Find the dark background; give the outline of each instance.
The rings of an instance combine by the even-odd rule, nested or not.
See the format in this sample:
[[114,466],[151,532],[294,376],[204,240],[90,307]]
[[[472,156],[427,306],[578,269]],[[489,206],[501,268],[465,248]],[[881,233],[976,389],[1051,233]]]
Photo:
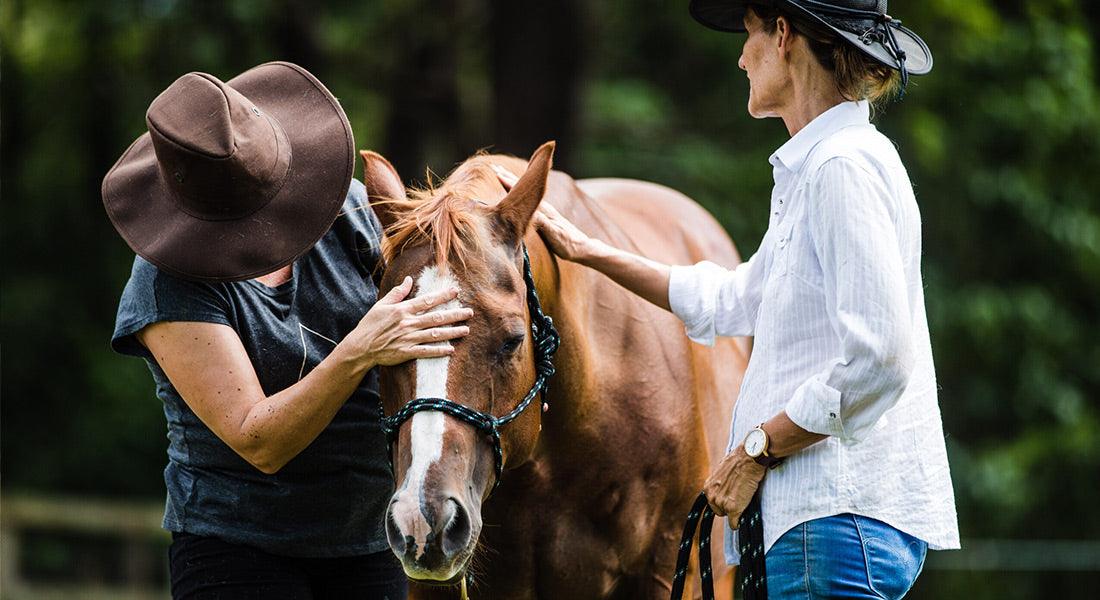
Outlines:
[[[353,2],[116,0],[90,2],[5,0],[0,6],[0,105],[3,365],[0,464],[4,491],[154,501],[163,497],[165,423],[144,363],[112,354],[107,346],[118,298],[134,256],[112,229],[100,203],[99,181],[129,143],[145,130],[144,113],[150,101],[182,73],[198,69],[226,79],[264,60],[289,60],[309,68],[341,99],[360,146],[386,154],[409,182],[424,181],[426,167],[441,175],[479,148],[525,156],[546,139],[558,139],[556,166],[576,176],[625,176],[661,182],[694,197],[720,218],[746,258],[755,250],[766,226],[771,173],[766,157],[788,137],[779,120],[755,121],[746,114],[747,83],[736,64],[743,37],[708,31],[689,19],[685,1],[390,0]],[[896,141],[916,188],[924,220],[924,271],[944,422],[965,546],[1008,557],[984,562],[962,552],[932,557],[913,597],[1022,598],[1086,596],[1100,584],[1100,405],[1100,105],[1098,78],[1100,3],[1085,0],[894,0],[890,11],[923,36],[936,54],[934,73],[914,80],[907,97],[878,114],[877,125]],[[1043,548],[1067,548],[1059,540],[1093,541],[1064,560]]]

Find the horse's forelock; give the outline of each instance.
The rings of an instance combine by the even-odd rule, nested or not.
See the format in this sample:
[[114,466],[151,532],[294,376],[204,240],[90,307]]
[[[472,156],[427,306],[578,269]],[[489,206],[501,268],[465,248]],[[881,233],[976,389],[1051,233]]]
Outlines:
[[438,265],[444,269],[453,263],[468,269],[467,258],[481,252],[486,246],[491,229],[483,222],[486,211],[478,209],[478,204],[494,204],[503,193],[503,188],[486,158],[478,155],[462,163],[437,188],[429,181],[427,187],[409,190],[407,199],[387,201],[398,216],[387,229],[383,247],[384,259],[389,262],[404,249],[426,244],[432,248]]

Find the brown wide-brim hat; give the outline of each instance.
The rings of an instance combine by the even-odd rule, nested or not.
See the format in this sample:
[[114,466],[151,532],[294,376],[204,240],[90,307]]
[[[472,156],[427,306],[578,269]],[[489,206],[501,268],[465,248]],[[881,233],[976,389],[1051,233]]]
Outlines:
[[350,124],[338,101],[313,75],[295,64],[273,61],[253,68],[225,82],[205,73],[190,73],[180,78],[153,101],[147,114],[148,132],[136,139],[107,174],[102,184],[103,203],[114,226],[133,251],[169,274],[196,281],[232,281],[252,278],[276,271],[305,254],[327,232],[343,205],[354,170],[354,143]]

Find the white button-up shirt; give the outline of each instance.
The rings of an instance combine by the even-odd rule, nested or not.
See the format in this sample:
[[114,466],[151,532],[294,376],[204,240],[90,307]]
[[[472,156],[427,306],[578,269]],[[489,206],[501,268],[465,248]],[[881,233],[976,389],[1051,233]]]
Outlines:
[[[715,336],[755,336],[752,354],[734,410],[729,447],[739,445],[750,430],[784,410],[799,427],[830,437],[792,456],[765,477],[761,490],[765,550],[793,526],[817,518],[850,512],[877,519],[927,542],[931,549],[959,548],[957,520],[942,428],[921,277],[921,220],[910,181],[893,144],[870,123],[868,103],[847,101],[815,118],[770,157],[775,179],[769,227],[756,254],[732,272],[707,262],[672,269],[669,293],[672,311],[684,321],[688,335],[699,343],[712,344]],[[739,561],[734,533],[726,539],[726,559],[733,565]]]

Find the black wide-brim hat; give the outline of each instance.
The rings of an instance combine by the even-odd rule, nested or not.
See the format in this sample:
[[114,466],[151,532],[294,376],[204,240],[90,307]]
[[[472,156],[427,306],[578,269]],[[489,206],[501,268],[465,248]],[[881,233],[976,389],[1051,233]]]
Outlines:
[[[896,70],[903,65],[908,74],[923,75],[931,71],[933,66],[933,57],[927,45],[917,34],[901,25],[901,21],[888,16],[886,12],[887,0],[835,0],[829,1],[801,0],[690,0],[689,9],[692,16],[703,25],[718,31],[740,33],[745,32],[743,20],[749,4],[769,5],[785,11],[800,24],[807,25],[819,32],[837,36],[879,62]],[[895,41],[905,60],[900,61],[887,36],[887,27]]]
[[354,143],[351,127],[338,101],[311,73],[296,65],[284,62],[263,63],[225,82],[205,73],[190,73],[181,77],[151,103],[146,119],[149,130],[134,141],[103,179],[102,200],[114,227],[135,253],[172,275],[195,281],[233,281],[253,278],[278,270],[305,254],[330,229],[346,198],[354,168]]

